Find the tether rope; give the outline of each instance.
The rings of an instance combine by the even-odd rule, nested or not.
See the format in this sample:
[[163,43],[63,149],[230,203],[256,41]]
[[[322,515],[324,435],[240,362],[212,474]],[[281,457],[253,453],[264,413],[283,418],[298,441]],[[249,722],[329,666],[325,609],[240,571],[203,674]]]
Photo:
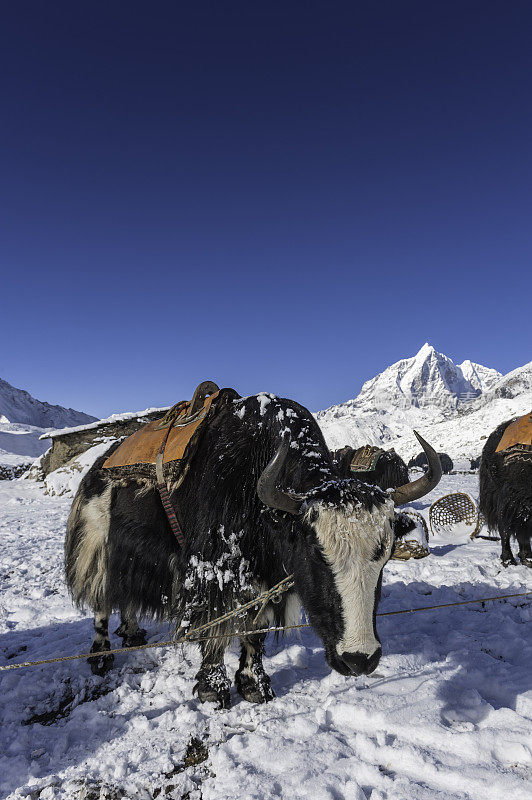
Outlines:
[[[166,647],[183,643],[205,641],[211,639],[236,637],[311,627],[309,623],[285,626],[278,626],[248,631],[222,633],[209,636],[192,638],[193,634],[214,626],[231,617],[241,614],[245,609],[263,599],[263,595],[278,594],[286,589],[279,589],[280,585],[291,580],[291,576],[279,584],[243,606],[211,622],[190,631],[183,637],[166,641],[89,653],[85,653],[8,665],[0,666],[0,671],[4,671],[81,659],[86,659],[132,651]],[[394,611],[382,612],[375,615],[379,617],[406,614],[449,607],[522,597],[532,595],[532,590],[522,593],[475,599]]]

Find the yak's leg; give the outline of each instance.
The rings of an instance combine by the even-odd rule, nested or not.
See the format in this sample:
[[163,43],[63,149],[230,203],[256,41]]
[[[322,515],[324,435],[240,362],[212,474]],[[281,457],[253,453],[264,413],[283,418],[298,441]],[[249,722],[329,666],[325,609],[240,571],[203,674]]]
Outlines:
[[235,684],[240,695],[247,701],[258,703],[265,703],[275,697],[269,678],[263,667],[262,659],[264,651],[264,641],[267,634],[257,634],[241,638],[241,653],[239,667],[235,675]]
[[499,533],[500,535],[502,548],[501,557],[502,564],[506,567],[512,565],[516,565],[517,563],[512,553],[510,545],[510,531],[500,525],[499,526]]
[[121,622],[115,633],[122,638],[122,647],[133,647],[146,644],[146,630],[139,627],[136,615],[132,612],[126,609],[121,609]]
[[[95,633],[93,642],[90,652],[93,653],[110,650],[109,627],[109,613],[105,611],[95,611],[94,622],[94,627]],[[88,662],[94,674],[102,676],[111,668],[115,657],[110,653],[109,655],[104,655],[89,657]]]
[[525,531],[518,533],[517,536],[519,547],[518,556],[522,564],[528,567],[532,567],[532,552],[530,539],[530,535],[525,529]]
[[231,683],[228,678],[224,661],[224,655],[226,644],[222,644],[220,640],[212,640],[208,642],[202,642],[200,645],[202,656],[201,668],[196,675],[197,682],[194,687],[193,691],[198,694],[200,702],[216,702],[220,709],[230,707],[230,689]]

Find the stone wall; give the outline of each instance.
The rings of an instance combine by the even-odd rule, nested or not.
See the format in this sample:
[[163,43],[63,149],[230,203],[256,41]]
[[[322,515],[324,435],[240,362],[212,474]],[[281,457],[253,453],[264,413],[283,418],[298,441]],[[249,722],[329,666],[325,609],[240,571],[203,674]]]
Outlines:
[[45,476],[63,466],[74,458],[106,438],[115,439],[129,436],[149,422],[164,417],[165,410],[158,411],[138,417],[110,422],[104,422],[97,426],[56,435],[51,435],[52,446],[41,458],[41,468]]

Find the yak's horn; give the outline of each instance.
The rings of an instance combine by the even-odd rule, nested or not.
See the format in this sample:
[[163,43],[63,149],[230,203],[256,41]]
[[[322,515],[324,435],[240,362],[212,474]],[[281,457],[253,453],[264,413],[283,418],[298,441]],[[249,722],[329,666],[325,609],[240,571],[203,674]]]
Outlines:
[[436,487],[440,480],[442,473],[440,459],[436,451],[414,430],[415,435],[427,456],[428,462],[428,470],[423,476],[416,480],[395,489],[391,496],[395,505],[401,506],[414,501],[422,497],[427,494]]
[[278,489],[276,484],[280,473],[286,459],[290,445],[290,436],[285,434],[282,439],[281,443],[275,454],[259,477],[257,485],[257,493],[261,501],[270,508],[290,513],[296,515],[301,513],[301,509],[303,498],[296,498]]

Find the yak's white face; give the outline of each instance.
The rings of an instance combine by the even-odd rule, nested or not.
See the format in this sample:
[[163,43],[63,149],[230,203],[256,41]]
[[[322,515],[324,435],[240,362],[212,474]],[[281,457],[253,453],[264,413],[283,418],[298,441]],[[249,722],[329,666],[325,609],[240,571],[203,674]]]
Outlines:
[[354,673],[368,672],[375,667],[380,655],[380,644],[375,634],[375,616],[378,600],[377,591],[383,567],[391,555],[394,538],[393,529],[394,510],[392,500],[384,500],[383,504],[376,505],[369,511],[362,506],[335,507],[322,504],[312,505],[306,515],[307,521],[314,530],[325,559],[332,572],[335,588],[340,599],[343,624],[343,634],[339,640],[329,643],[329,647],[334,646],[336,656]]

